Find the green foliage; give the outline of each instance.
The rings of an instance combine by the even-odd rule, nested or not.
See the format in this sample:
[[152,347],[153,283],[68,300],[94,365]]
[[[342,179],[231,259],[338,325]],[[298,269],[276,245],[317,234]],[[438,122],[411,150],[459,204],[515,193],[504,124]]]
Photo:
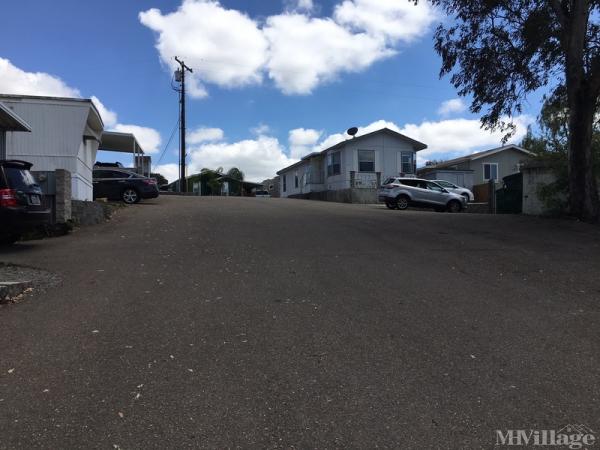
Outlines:
[[158,186],[168,185],[168,181],[162,174],[158,173],[151,173],[150,176],[151,178],[155,178],[157,181]]

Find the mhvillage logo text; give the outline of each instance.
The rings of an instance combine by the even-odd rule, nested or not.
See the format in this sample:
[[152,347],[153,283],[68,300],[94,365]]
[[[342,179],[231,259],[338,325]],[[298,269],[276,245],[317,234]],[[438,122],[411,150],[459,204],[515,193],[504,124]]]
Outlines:
[[585,425],[567,425],[557,431],[553,430],[496,430],[496,446],[565,446],[570,449],[577,449],[586,448],[593,445],[596,441],[595,432]]

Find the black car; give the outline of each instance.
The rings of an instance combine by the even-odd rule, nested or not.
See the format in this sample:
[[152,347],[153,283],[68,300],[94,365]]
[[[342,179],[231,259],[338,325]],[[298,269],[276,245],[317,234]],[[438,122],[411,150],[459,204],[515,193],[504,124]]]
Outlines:
[[93,188],[94,198],[106,198],[110,200],[121,200],[128,204],[136,203],[143,199],[157,198],[159,194],[157,183],[155,179],[136,174],[125,170],[102,168],[95,168],[93,171]]
[[18,240],[23,233],[42,226],[49,223],[51,218],[51,209],[45,204],[45,200],[42,190],[33,177],[30,171],[32,164],[28,162],[16,160],[0,160],[0,244],[10,244]]

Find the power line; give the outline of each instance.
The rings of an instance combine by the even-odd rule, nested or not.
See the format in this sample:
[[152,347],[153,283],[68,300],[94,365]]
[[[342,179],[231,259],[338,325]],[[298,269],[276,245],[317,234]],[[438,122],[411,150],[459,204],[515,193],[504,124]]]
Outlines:
[[172,131],[168,141],[163,150],[157,163],[155,164],[159,165],[162,160],[166,152],[166,151],[172,140],[179,124],[179,117]]

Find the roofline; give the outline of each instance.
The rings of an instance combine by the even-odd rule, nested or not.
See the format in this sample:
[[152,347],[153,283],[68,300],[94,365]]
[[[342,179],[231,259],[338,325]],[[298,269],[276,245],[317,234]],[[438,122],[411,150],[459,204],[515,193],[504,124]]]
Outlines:
[[350,142],[371,136],[378,133],[384,132],[400,138],[409,142],[415,147],[415,152],[426,149],[427,145],[402,134],[387,127],[386,127],[355,137],[343,140],[330,147],[318,152],[313,152],[303,157],[297,162],[276,172],[279,176],[282,172],[287,171],[317,156],[322,155],[331,150],[339,148]]
[[8,131],[32,132],[31,126],[23,119],[13,111],[9,108],[5,106],[1,101],[0,103],[0,111],[7,115],[17,123],[21,128],[17,127],[11,130],[5,130]]
[[42,96],[26,95],[8,94],[4,94],[0,93],[0,99],[11,100],[47,100],[61,102],[68,102],[87,103],[91,104],[93,110],[101,122],[103,129],[105,125],[101,116],[96,106],[91,98],[82,98],[64,97]]
[[505,150],[512,149],[519,151],[526,154],[530,156],[534,156],[534,153],[514,144],[511,144],[503,146],[474,153],[445,161],[439,163],[434,165],[425,166],[422,168],[433,169],[444,169],[450,166],[487,157]]

